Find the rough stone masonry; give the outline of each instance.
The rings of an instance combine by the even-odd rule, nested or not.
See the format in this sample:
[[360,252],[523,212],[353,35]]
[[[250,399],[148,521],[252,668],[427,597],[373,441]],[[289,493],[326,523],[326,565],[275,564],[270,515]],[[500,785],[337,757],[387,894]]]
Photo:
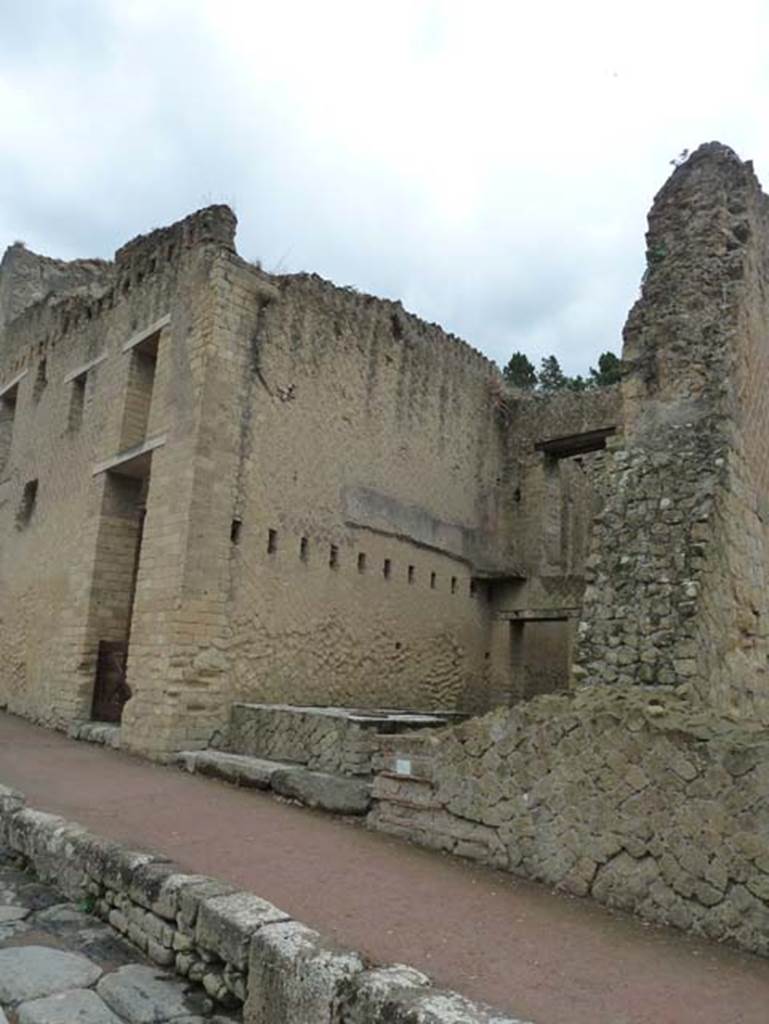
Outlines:
[[[765,730],[769,722],[769,337],[769,204],[748,161],[712,142],[677,167],[656,198],[649,218],[646,273],[624,331],[622,383],[582,394],[528,394],[507,389],[496,367],[470,346],[389,302],[306,275],[269,275],[236,255],[233,211],[217,205],[127,243],[110,262],[59,263],[12,246],[0,270],[0,705],[61,729],[91,720],[119,723],[122,747],[162,758],[221,744],[237,756],[228,728],[233,706],[337,707],[360,713],[405,710],[477,716],[443,732],[384,739],[372,823],[765,952]],[[314,729],[319,748],[301,753],[306,763],[351,766],[332,749],[335,731]],[[679,708],[675,736],[657,733],[670,699]],[[641,701],[647,725],[635,730],[624,710]],[[354,750],[355,767],[370,769],[371,750]]]

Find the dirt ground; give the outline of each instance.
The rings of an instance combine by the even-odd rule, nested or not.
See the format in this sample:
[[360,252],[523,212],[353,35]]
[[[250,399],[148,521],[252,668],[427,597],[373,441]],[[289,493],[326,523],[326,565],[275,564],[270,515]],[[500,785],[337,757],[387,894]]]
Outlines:
[[769,1018],[769,962],[608,911],[590,902],[554,894],[544,887],[425,850],[312,811],[283,804],[270,795],[235,788],[129,757],[122,753],[78,742],[0,713],[0,781],[24,791],[31,806],[61,814],[111,838],[171,856],[184,870],[214,875],[254,891],[326,935],[381,962],[405,962],[428,972],[438,983],[540,1024],[768,1024]]

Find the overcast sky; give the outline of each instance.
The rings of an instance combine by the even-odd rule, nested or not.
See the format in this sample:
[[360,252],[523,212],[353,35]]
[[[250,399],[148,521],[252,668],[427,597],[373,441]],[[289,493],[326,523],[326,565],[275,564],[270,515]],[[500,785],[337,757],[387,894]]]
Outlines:
[[385,0],[0,0],[0,247],[22,238],[30,248],[60,257],[110,256],[125,240],[212,202],[229,202],[239,216],[239,252],[272,271],[316,271],[341,284],[402,300],[407,308],[467,339],[502,364],[519,348],[536,361],[553,351],[569,372],[583,372],[604,349],[619,350],[622,325],[642,274],[645,213],[679,151],[713,139],[729,143],[769,182],[769,3],[765,0],[648,0],[643,1]]

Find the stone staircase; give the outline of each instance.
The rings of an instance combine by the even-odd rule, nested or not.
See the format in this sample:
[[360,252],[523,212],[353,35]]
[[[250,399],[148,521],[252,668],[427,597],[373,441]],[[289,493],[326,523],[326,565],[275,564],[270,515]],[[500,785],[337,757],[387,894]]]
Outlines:
[[219,748],[180,752],[176,762],[189,772],[215,777],[239,786],[272,791],[280,796],[298,801],[307,806],[341,814],[362,815],[370,808],[374,755],[378,752],[381,736],[437,727],[466,717],[452,713],[422,713],[388,709],[365,710],[339,707],[312,707],[239,703],[232,706],[227,733]]

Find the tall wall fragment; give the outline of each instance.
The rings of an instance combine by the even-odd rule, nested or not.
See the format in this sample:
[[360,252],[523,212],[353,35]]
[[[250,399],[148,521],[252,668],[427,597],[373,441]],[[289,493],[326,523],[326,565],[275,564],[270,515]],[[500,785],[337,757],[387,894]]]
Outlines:
[[769,204],[751,168],[726,147],[713,142],[700,148],[675,172],[657,196],[648,220],[646,276],[625,328],[623,358],[629,370],[623,385],[625,436],[613,449],[608,468],[608,499],[595,524],[574,672],[579,681],[615,684],[690,684],[693,695],[722,713],[769,721],[767,577],[769,573],[769,460],[767,451],[769,355]]

